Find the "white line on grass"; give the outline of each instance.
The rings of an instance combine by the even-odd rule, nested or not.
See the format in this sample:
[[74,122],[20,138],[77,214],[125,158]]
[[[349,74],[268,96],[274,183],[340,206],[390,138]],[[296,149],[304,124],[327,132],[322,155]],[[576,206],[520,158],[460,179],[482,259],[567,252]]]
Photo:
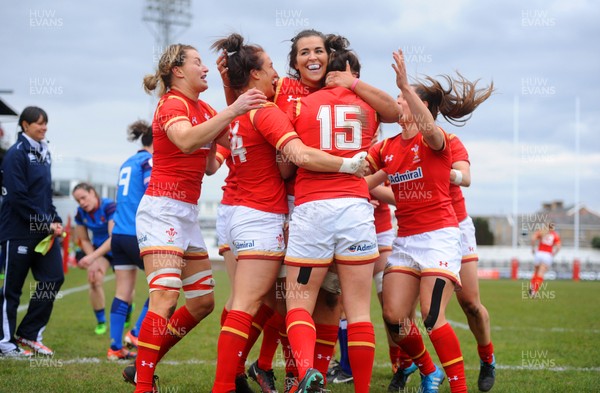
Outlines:
[[[89,284],[85,284],[80,286],[67,289],[63,291],[59,291],[57,295],[57,299],[60,299],[68,295],[86,290],[89,288]],[[22,312],[28,309],[29,303],[22,305],[18,306],[17,312]],[[104,282],[106,282],[115,279],[114,275],[108,275],[110,276],[105,276]]]
[[[491,330],[496,331],[510,330],[513,331],[521,331],[523,330],[539,332],[562,333],[581,333],[596,334],[600,334],[600,329],[576,329],[572,328],[552,327],[542,327],[520,326],[510,326],[506,327],[498,326],[491,326]],[[464,330],[470,330],[470,327],[466,324],[458,322],[451,320],[447,320],[453,327],[458,328]]]
[[[579,329],[556,327],[534,327],[522,326],[518,327],[514,326],[505,327],[499,326],[491,326],[491,330],[497,331],[508,330],[524,330],[540,332],[563,333],[583,333],[600,334],[600,329]],[[471,330],[468,324],[463,323],[447,319],[447,320],[453,327],[458,328],[464,330]],[[420,318],[421,316],[420,312],[416,313]]]
[[[491,329],[496,331],[509,330],[525,330],[543,332],[566,333],[585,333],[600,334],[600,329],[580,329],[566,328],[552,327],[548,328],[540,327],[510,327],[492,326]],[[81,286],[67,289],[63,291],[59,291],[58,298],[61,298],[70,294],[83,291],[89,288],[89,283]],[[470,328],[467,324],[451,320],[447,320],[453,327],[465,330],[470,330]],[[18,312],[24,311],[28,308],[28,304],[18,306]],[[114,275],[105,276],[105,282],[114,279]],[[416,314],[421,317],[420,311]]]
[[[600,372],[600,367],[583,367],[561,366],[551,367],[519,365],[507,365],[497,364],[496,368],[501,370],[524,371],[541,371],[564,372]],[[92,358],[88,357],[82,358],[77,358],[69,359],[60,359],[62,364],[98,364],[103,362],[129,364],[131,361],[110,361],[98,358]],[[215,365],[215,360],[188,359],[186,360],[162,360],[160,364],[172,366],[193,365]],[[388,362],[376,362],[373,367],[380,368],[392,368]],[[479,367],[465,366],[465,370],[479,370]],[[275,364],[276,367],[283,367],[283,364]],[[42,359],[42,356],[31,359]],[[25,361],[30,359],[24,358],[19,359]],[[15,359],[5,358],[9,360],[17,360]],[[51,359],[43,357],[43,359]],[[0,359],[5,359],[1,357]]]

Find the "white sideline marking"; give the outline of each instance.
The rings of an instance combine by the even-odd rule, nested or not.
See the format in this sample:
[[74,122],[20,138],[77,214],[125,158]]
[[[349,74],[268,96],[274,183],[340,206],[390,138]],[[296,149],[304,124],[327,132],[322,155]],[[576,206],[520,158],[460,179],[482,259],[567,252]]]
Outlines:
[[[505,365],[499,364],[495,367],[500,370],[523,371],[540,371],[563,372],[600,372],[600,367],[583,367],[561,366],[553,367],[533,366],[511,365]],[[127,365],[131,360],[115,361],[109,361],[104,359],[87,357],[83,358],[61,359],[54,356],[53,358],[60,359],[62,364],[90,364],[111,363]],[[198,359],[178,360],[169,360],[161,361],[160,364],[172,366],[191,365],[215,365],[215,360],[210,361]],[[381,363],[377,362],[374,365],[375,368],[390,368],[390,364],[386,362]],[[13,359],[0,357],[0,361],[5,360],[10,360],[27,361],[31,359],[23,358]],[[479,367],[469,366],[465,366],[465,370],[479,370]],[[274,366],[281,369],[284,365],[275,363]],[[40,359],[42,357],[32,358],[33,359]],[[44,359],[53,359],[49,358],[44,357]]]
[[[600,329],[579,329],[556,327],[516,327],[512,326],[508,327],[496,326],[491,326],[491,331],[514,330],[524,330],[540,332],[563,333],[583,333],[600,334]],[[447,319],[451,326],[464,330],[471,330],[468,324],[463,323]],[[420,312],[415,313],[421,318]]]
[[[89,284],[85,284],[80,286],[67,289],[63,291],[59,291],[57,295],[57,299],[61,299],[63,297],[68,295],[86,290],[89,288]],[[22,312],[28,309],[29,303],[25,304],[18,307],[17,312]],[[106,282],[115,279],[114,274],[109,276],[105,276],[104,282]]]
[[491,330],[498,330],[496,331],[505,330],[514,330],[512,331],[520,330],[524,330],[541,332],[564,333],[585,333],[600,334],[600,329],[576,329],[572,328],[550,327],[546,328],[540,327],[515,327],[511,326],[507,327],[492,326]]
[[[572,328],[552,327],[517,327],[511,326],[507,327],[497,326],[491,326],[491,331],[501,331],[506,330],[515,331],[519,331],[523,330],[539,332],[564,333],[583,333],[600,334],[600,329],[576,329]],[[447,321],[454,327],[464,330],[470,330],[470,327],[466,324],[458,322],[451,320]]]
[[[517,327],[511,326],[507,327],[497,326],[491,326],[491,331],[499,331],[506,330],[517,331],[524,330],[540,332],[563,333],[583,333],[600,334],[600,329],[576,329],[572,328],[552,327]],[[468,324],[466,324],[450,320],[447,321],[454,327],[459,328],[463,330],[470,330]]]
[[[510,330],[526,330],[540,332],[567,333],[585,333],[600,334],[600,329],[579,329],[555,327],[543,328],[545,327],[511,327],[491,326],[491,330],[495,331]],[[70,294],[83,291],[89,288],[89,283],[81,286],[67,289],[63,291],[58,291],[61,298]],[[453,327],[465,330],[470,330],[469,325],[464,323],[451,320],[447,320]],[[24,311],[28,308],[28,304],[26,304],[18,307],[17,311],[20,312]],[[114,275],[105,276],[105,282],[115,279]],[[416,312],[417,316],[421,317],[420,312]],[[373,324],[376,326],[384,326],[381,324]]]

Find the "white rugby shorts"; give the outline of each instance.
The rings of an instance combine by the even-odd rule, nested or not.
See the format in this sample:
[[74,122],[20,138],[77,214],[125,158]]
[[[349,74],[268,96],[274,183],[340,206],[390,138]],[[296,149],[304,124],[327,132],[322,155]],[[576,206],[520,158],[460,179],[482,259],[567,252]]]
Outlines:
[[159,197],[144,195],[141,200],[136,216],[136,230],[141,257],[148,254],[169,254],[176,255],[188,260],[195,260],[208,259],[207,248],[200,229],[198,218],[198,209],[197,205],[172,199],[167,197]]
[[300,266],[325,267],[334,261],[339,264],[365,264],[374,262],[379,255],[374,224],[373,207],[365,198],[337,198],[328,200],[318,200],[304,203],[296,207],[293,214],[293,218],[290,222],[290,230],[288,242],[288,248],[285,260],[287,265]]
[[413,235],[396,238],[393,244],[393,249],[385,269],[385,274],[394,273],[400,273],[409,274],[419,278],[423,276],[439,276],[448,278],[460,287],[461,248],[459,227],[449,227]]
[[223,252],[231,250],[231,248],[227,240],[227,235],[228,231],[227,224],[232,213],[234,207],[230,205],[219,204],[217,211],[216,225],[217,245],[219,249],[219,254],[222,256]]
[[380,252],[389,251],[391,251],[393,242],[396,236],[396,232],[393,228],[389,230],[383,232],[377,233],[377,238],[378,248]]
[[232,250],[238,259],[270,259],[282,261],[285,254],[285,244],[283,231],[285,220],[285,214],[273,213],[266,212],[244,206],[234,206],[232,210],[226,225],[228,231],[227,236],[227,240]]
[[553,262],[553,256],[552,252],[540,251],[539,250],[535,252],[534,259],[534,265],[544,264],[548,266],[548,267],[552,266]]
[[478,260],[477,247],[475,233],[475,228],[472,220],[470,216],[467,216],[464,220],[459,223],[459,227],[461,236],[462,260],[462,263],[473,262],[477,262]]

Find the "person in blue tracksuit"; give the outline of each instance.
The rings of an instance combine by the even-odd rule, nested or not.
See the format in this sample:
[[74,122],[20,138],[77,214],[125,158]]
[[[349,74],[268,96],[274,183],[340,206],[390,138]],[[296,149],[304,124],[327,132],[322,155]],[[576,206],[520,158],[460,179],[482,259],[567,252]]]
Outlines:
[[[107,356],[108,360],[132,359],[136,354],[123,348],[122,341],[128,311],[130,312],[135,288],[137,269],[144,269],[136,234],[135,218],[138,206],[150,180],[152,165],[153,139],[151,125],[141,119],[128,126],[128,139],[132,141],[141,140],[142,148],[124,162],[120,168],[116,201],[117,207],[114,217],[114,223],[111,248],[113,254],[112,265],[115,271],[116,283],[116,292],[112,303],[110,315],[110,335],[111,341]],[[131,347],[137,348],[137,339],[140,328],[148,308],[148,300],[146,300],[136,324],[125,336],[125,342]]]
[[[44,255],[35,251],[36,245],[47,236],[60,237],[63,231],[62,222],[52,201],[51,157],[45,137],[48,119],[47,113],[39,107],[30,106],[25,108],[19,118],[20,131],[16,142],[7,152],[1,166],[3,176],[2,187],[3,202],[0,212],[0,226],[1,262],[4,266],[5,280],[0,292],[0,357],[26,357],[32,355],[31,351],[22,349],[18,343],[41,355],[53,356],[53,351],[42,343],[42,334],[50,318],[54,301],[64,280],[60,242],[56,241]],[[27,312],[17,328],[17,311],[26,278],[30,269],[37,283],[30,286],[31,298]]]
[[[116,208],[115,202],[108,198],[101,198],[92,185],[84,182],[76,185],[71,193],[79,205],[75,218],[76,227],[75,234],[82,250],[85,255],[77,261],[78,267],[88,270],[88,281],[90,285],[90,299],[97,321],[95,333],[99,335],[105,334],[107,330],[105,312],[105,299],[103,285],[104,277],[112,259],[111,248],[111,233],[114,223],[113,218]],[[91,231],[92,238],[88,237]]]

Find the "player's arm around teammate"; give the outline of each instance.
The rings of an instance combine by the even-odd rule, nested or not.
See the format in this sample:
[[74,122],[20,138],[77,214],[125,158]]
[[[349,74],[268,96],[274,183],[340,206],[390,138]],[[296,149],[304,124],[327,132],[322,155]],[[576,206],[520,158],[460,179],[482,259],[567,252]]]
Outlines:
[[384,168],[392,186],[396,200],[396,216],[398,220],[398,237],[394,242],[393,249],[383,282],[383,308],[384,318],[394,339],[418,364],[423,376],[421,385],[424,390],[437,388],[445,375],[435,366],[424,347],[417,323],[413,318],[416,303],[420,302],[423,324],[446,371],[452,392],[466,391],[462,354],[455,334],[445,318],[445,310],[455,288],[460,288],[460,235],[457,221],[450,198],[448,174],[452,163],[447,134],[436,125],[435,120],[439,112],[447,119],[459,119],[471,113],[488,95],[482,98],[477,93],[465,98],[451,88],[449,93],[435,80],[428,78],[429,86],[419,82],[413,86],[409,85],[402,51],[394,53],[396,81],[401,93],[398,98],[398,104],[403,108],[400,121],[403,131],[400,135],[381,142],[371,149],[369,160],[374,170]]
[[[389,275],[384,278],[384,315],[392,308],[396,310],[401,310],[400,317],[392,319],[409,321],[412,309],[420,297],[421,309],[424,321],[428,316],[435,284],[438,279],[443,281],[442,291],[436,293],[436,301],[439,315],[431,321],[435,323],[427,328],[434,329],[446,323],[443,311],[451,296],[454,288],[454,283],[447,277],[439,277],[435,275],[423,277],[418,280],[411,279],[410,275]],[[408,139],[420,134],[432,151],[436,152],[445,148],[445,135],[436,124],[431,113],[412,87],[408,82],[405,64],[401,52],[394,53],[395,64],[393,66],[396,73],[396,82],[401,91],[398,102],[402,108],[403,139]],[[398,297],[390,296],[385,292],[386,284],[390,288],[398,288],[406,285],[405,295]],[[397,278],[406,282],[387,283]]]
[[[233,298],[231,308],[226,317],[220,334],[216,377],[213,387],[213,393],[228,392],[234,389],[238,354],[243,353],[249,342],[253,318],[258,312],[264,297],[271,291],[278,274],[284,252],[283,224],[287,206],[283,182],[276,161],[276,150],[280,150],[292,161],[299,166],[328,172],[347,171],[351,173],[360,168],[357,160],[336,157],[306,146],[301,142],[286,115],[275,104],[265,104],[259,109],[237,118],[230,127],[229,140],[233,162],[236,166],[238,197],[228,230],[230,241],[238,259],[233,284]],[[258,45],[243,45],[243,37],[234,34],[214,43],[212,47],[218,50],[226,49],[231,54],[227,61],[230,85],[238,95],[253,89],[261,91],[269,98],[274,95],[278,75],[268,54]]]
[[[318,324],[314,317],[319,291],[331,264],[335,263],[341,286],[342,301],[348,322],[349,357],[354,373],[355,392],[367,392],[369,388],[374,351],[374,337],[372,324],[370,320],[370,300],[373,264],[378,255],[373,213],[373,208],[368,201],[368,189],[364,180],[337,174],[331,175],[319,174],[300,168],[297,175],[295,207],[290,226],[290,233],[285,261],[287,272],[287,332],[296,360],[300,380],[299,389],[318,389],[323,387],[323,374],[317,367],[317,350],[323,357],[324,349],[315,345],[318,335]],[[299,135],[308,145],[345,157],[367,150],[379,124],[376,111],[348,88],[329,86],[302,98],[288,112]],[[355,55],[344,46],[330,55],[329,67],[341,60],[341,70],[345,70],[347,58]],[[342,143],[341,136],[348,127],[355,131]],[[336,327],[339,321],[338,313],[330,324]]]
[[[136,231],[150,290],[150,305],[138,338],[138,355],[136,360],[137,378],[136,392],[151,391],[155,367],[163,355],[214,309],[214,301],[212,272],[206,246],[199,227],[197,202],[200,196],[202,180],[206,167],[206,159],[212,142],[235,117],[257,107],[266,101],[262,92],[254,90],[242,95],[232,104],[218,113],[198,96],[208,88],[206,77],[209,70],[203,63],[197,50],[189,45],[174,44],[166,48],[159,61],[157,70],[144,78],[144,88],[149,93],[159,87],[158,94],[160,98],[153,120],[154,152],[152,177],[136,214]],[[185,305],[176,310],[179,294],[182,289],[186,299]]]

